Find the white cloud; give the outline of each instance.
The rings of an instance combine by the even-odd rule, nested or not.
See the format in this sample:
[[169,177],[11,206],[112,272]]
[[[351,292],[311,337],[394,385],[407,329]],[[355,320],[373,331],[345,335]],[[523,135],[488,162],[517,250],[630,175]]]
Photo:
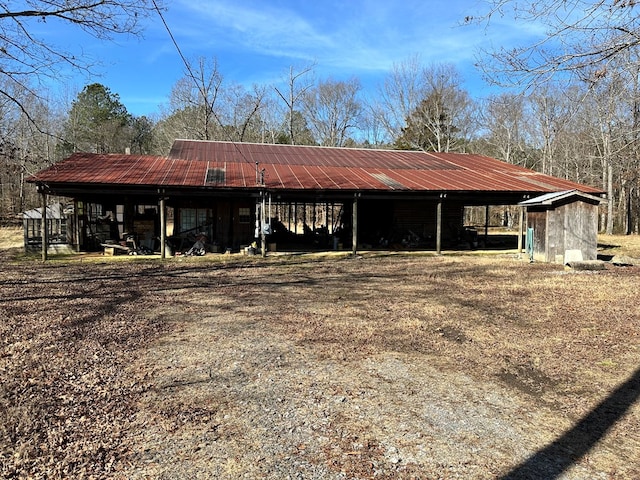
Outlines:
[[314,51],[329,50],[337,48],[329,34],[316,31],[311,23],[301,16],[289,9],[278,8],[263,4],[251,7],[249,2],[230,2],[220,1],[212,2],[205,0],[196,1],[192,0],[183,4],[182,9],[190,13],[187,20],[189,24],[181,27],[182,33],[196,38],[214,47],[221,44],[239,49],[248,49],[258,53],[276,56],[307,56]]
[[[465,78],[478,75],[472,69],[479,47],[509,46],[523,38],[527,40],[541,33],[541,25],[521,26],[506,18],[494,18],[488,30],[479,25],[459,26],[466,15],[471,13],[478,0],[406,0],[399,2],[384,0],[324,0],[320,3],[301,0],[174,0],[164,15],[184,55],[190,60],[199,57],[216,57],[225,78],[245,85],[273,83],[284,78],[290,66],[303,68],[314,62],[316,74],[321,77],[380,79],[396,64],[418,54],[424,63],[450,62],[468,69],[461,72]],[[146,61],[165,82],[175,81],[184,67],[161,22],[155,20],[149,33],[150,41],[139,61]]]

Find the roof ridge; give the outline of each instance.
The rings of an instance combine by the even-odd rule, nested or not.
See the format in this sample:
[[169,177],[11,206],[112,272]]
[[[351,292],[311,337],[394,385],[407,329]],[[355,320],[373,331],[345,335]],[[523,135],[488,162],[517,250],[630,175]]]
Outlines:
[[418,154],[438,155],[442,154],[447,155],[476,155],[488,158],[485,155],[465,152],[435,152],[424,150],[413,150],[373,147],[372,148],[360,147],[335,146],[317,145],[284,144],[278,143],[250,142],[233,142],[226,140],[213,140],[191,139],[175,139],[174,144],[177,142],[184,142],[210,144],[225,144],[239,146],[245,146],[249,145],[258,146],[271,146],[281,148],[310,148],[332,150],[365,151],[388,152],[398,152],[414,154]]

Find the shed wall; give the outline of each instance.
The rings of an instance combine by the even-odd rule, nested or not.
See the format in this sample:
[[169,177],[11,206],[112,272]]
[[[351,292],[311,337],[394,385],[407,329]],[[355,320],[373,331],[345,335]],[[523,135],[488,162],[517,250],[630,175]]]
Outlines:
[[598,209],[597,205],[593,205],[585,202],[575,202],[570,204],[564,205],[558,208],[558,213],[562,212],[563,222],[563,245],[564,249],[560,254],[564,255],[564,251],[569,250],[582,250],[583,260],[597,260]]
[[560,204],[555,207],[529,207],[527,214],[527,228],[534,228],[534,260],[549,262],[553,262],[558,258],[564,258],[566,250],[581,250],[583,260],[597,260],[598,206],[593,204],[581,201],[575,201],[570,203]]

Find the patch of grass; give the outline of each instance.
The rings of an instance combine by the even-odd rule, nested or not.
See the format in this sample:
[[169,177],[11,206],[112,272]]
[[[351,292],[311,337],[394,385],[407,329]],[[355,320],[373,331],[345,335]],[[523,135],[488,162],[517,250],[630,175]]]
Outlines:
[[624,255],[636,258],[640,258],[640,235],[598,235],[598,252],[606,255]]
[[19,227],[0,227],[0,249],[8,249],[22,247],[24,244],[23,229]]

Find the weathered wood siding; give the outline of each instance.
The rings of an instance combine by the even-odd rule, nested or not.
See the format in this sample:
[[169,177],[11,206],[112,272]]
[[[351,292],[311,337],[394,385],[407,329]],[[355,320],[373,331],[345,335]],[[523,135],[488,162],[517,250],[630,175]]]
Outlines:
[[559,255],[563,255],[566,250],[582,250],[583,260],[597,260],[598,208],[598,206],[583,202],[574,202],[569,204],[560,206],[557,210],[558,214],[562,219],[562,226],[558,225],[562,232],[558,232],[558,236],[562,236],[563,250],[555,254]]
[[560,204],[553,207],[529,207],[527,214],[527,228],[534,228],[534,260],[549,262],[553,262],[558,258],[564,258],[566,250],[581,250],[583,260],[597,260],[598,206],[584,201],[574,201],[567,203]]

